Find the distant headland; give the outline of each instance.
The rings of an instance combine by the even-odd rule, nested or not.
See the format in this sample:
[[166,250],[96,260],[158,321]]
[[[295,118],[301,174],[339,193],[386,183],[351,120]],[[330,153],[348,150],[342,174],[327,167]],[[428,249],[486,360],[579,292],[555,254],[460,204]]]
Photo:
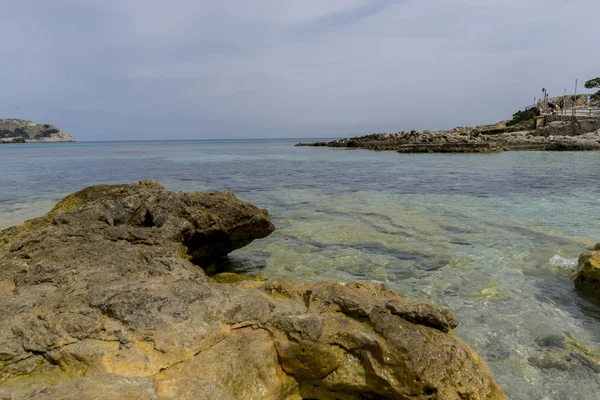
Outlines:
[[373,150],[389,150],[401,153],[481,153],[522,150],[548,150],[553,151],[600,150],[600,104],[597,100],[593,102],[586,100],[591,96],[583,95],[579,98],[569,96],[547,99],[514,114],[512,120],[502,121],[496,124],[470,127],[460,127],[449,130],[433,131],[417,131],[390,133],[378,133],[326,142],[299,143],[295,146],[319,146],[338,148],[357,148]]
[[57,128],[56,126],[48,124],[40,124],[30,121],[18,119],[0,119],[0,144],[12,143],[49,142],[76,142],[73,137]]

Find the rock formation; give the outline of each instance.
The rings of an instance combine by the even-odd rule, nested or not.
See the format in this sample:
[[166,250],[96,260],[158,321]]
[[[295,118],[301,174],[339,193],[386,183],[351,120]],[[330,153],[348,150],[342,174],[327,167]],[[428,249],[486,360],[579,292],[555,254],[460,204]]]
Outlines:
[[200,267],[275,230],[265,211],[237,199],[231,192],[201,193],[173,193],[152,180],[135,184],[90,187],[64,198],[48,215],[0,232],[0,399],[303,399],[506,399],[503,391],[494,381],[483,361],[451,331],[458,324],[448,310],[433,304],[409,304],[384,285],[360,283],[297,283],[285,280],[256,281],[229,279],[219,280],[208,277]]
[[[483,126],[468,128],[457,128],[447,131],[417,131],[393,133],[382,133],[350,138],[341,139],[328,142],[300,143],[296,146],[322,146],[338,148],[359,148],[373,150],[388,150],[403,153],[482,153],[519,150],[547,150],[551,151],[572,150],[600,150],[600,119],[591,117],[574,120],[557,120],[549,122],[547,126],[535,129],[527,123],[511,126],[506,126],[502,123],[495,125]],[[548,116],[549,121],[559,116]]]
[[594,99],[588,104],[587,100],[588,96],[593,96],[593,93],[581,93],[577,95],[569,94],[565,96],[557,96],[549,98],[545,101],[539,100],[536,105],[540,109],[544,111],[548,111],[549,109],[548,104],[552,103],[558,106],[562,99],[565,103],[565,107],[568,109],[572,108],[574,104],[577,108],[584,107],[598,107],[600,104],[599,100]]
[[584,253],[580,256],[577,268],[574,271],[572,277],[573,277],[576,288],[593,295],[600,299],[600,250],[600,246],[596,245],[595,251]]
[[0,143],[14,143],[37,142],[75,142],[74,138],[63,132],[53,125],[45,124],[40,124],[30,121],[15,119],[0,119]]

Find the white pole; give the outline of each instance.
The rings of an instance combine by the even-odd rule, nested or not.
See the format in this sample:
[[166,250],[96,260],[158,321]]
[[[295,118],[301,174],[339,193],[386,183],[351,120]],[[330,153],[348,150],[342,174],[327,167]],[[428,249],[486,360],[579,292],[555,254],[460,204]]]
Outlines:
[[577,115],[577,110],[576,112],[575,107],[577,107],[577,82],[579,79],[579,77],[577,75],[575,78],[575,99],[573,107],[573,116]]
[[577,89],[578,77],[576,77],[575,80],[575,85],[574,102],[572,116],[575,117],[576,113],[575,106],[576,108],[577,94]]

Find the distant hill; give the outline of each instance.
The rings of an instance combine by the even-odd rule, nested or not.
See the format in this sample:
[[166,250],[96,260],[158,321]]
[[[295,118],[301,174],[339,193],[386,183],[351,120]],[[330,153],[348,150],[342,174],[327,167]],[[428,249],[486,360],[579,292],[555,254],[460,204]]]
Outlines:
[[16,119],[0,119],[0,143],[16,143],[39,142],[72,142],[76,141],[73,137],[63,132],[54,125],[46,124],[39,124],[31,121]]

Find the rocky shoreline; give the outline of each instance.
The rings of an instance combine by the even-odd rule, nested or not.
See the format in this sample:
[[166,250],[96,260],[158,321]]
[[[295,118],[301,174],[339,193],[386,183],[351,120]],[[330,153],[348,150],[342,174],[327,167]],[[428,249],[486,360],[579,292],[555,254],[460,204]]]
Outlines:
[[74,138],[57,128],[56,126],[48,124],[39,124],[31,121],[16,119],[0,119],[0,144],[19,143],[32,143],[55,142],[75,142]]
[[600,242],[594,246],[593,251],[584,253],[579,257],[578,264],[571,277],[574,280],[575,286],[578,290],[587,295],[600,301]]
[[393,133],[382,133],[342,139],[327,142],[299,143],[295,146],[329,147],[336,148],[356,148],[383,151],[395,151],[401,153],[488,153],[492,152],[533,150],[548,151],[581,151],[600,150],[600,118],[578,118],[574,120],[557,116],[548,116],[544,125],[536,129],[529,122],[508,127],[505,122],[493,125],[465,128],[461,127],[446,131],[417,131]]
[[66,197],[47,215],[0,232],[0,384],[0,399],[283,399],[503,399],[507,398],[477,354],[451,332],[458,323],[447,309],[433,304],[407,302],[385,285],[358,283],[302,283],[279,279],[265,280],[227,274],[207,275],[202,267],[238,248],[270,234],[275,229],[266,212],[236,198],[231,192],[201,193],[171,193],[154,181],[143,181],[138,184],[93,186]]

